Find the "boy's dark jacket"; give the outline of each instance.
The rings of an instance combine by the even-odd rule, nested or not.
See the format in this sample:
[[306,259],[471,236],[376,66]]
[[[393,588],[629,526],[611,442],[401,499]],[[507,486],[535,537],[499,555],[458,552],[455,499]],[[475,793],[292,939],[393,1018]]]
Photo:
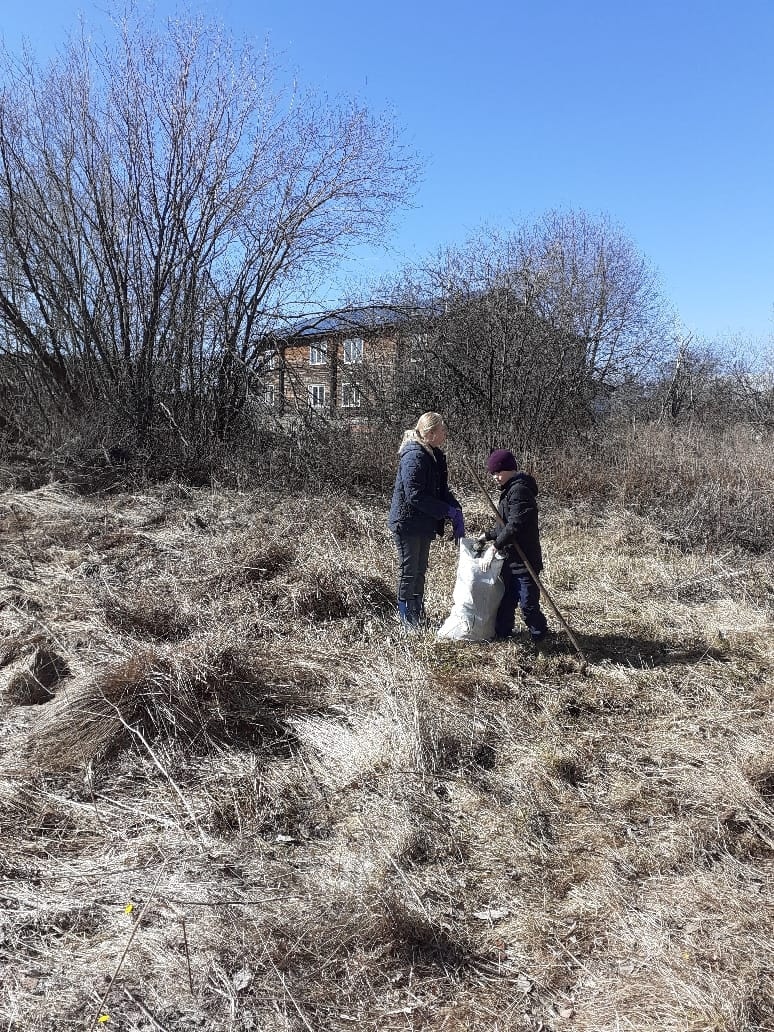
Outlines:
[[526,569],[516,550],[512,547],[514,540],[518,545],[537,574],[543,567],[538,525],[538,508],[536,498],[538,491],[537,483],[531,475],[521,471],[502,486],[498,503],[498,511],[505,524],[491,529],[486,533],[487,539],[493,540],[498,551],[504,552],[513,568]]
[[442,533],[449,506],[460,508],[459,503],[448,487],[448,468],[445,454],[441,449],[432,448],[432,456],[420,443],[411,441],[401,451],[388,522],[392,530],[408,536],[431,537]]

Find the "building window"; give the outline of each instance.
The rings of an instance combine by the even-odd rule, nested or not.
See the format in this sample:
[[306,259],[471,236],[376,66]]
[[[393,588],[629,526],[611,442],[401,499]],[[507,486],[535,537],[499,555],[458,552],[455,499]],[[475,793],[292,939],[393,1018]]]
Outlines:
[[360,407],[361,401],[360,389],[356,384],[344,383],[342,386],[342,408],[349,408]]
[[310,384],[308,387],[308,391],[309,405],[314,408],[319,408],[325,406],[325,401],[326,389],[324,384]]
[[405,340],[406,350],[409,361],[415,363],[421,361],[423,356],[426,351],[428,343],[428,333],[415,333],[407,336]]
[[352,364],[362,362],[363,358],[363,340],[360,338],[351,338],[343,341],[343,358],[344,364]]
[[327,342],[320,342],[309,347],[309,362],[311,366],[316,366],[325,364],[327,360]]
[[273,408],[275,404],[275,385],[267,384],[264,389],[264,403],[269,407]]

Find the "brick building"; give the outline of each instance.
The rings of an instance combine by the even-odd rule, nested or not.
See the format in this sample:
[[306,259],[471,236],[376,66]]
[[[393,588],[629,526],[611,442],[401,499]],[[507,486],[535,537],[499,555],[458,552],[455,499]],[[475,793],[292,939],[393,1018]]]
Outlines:
[[407,324],[406,316],[396,310],[380,306],[345,310],[296,324],[287,334],[274,336],[268,346],[274,355],[269,359],[266,375],[266,402],[279,411],[297,411],[309,407],[328,415],[340,414],[355,417],[363,413],[375,399],[377,385],[383,385],[393,376],[406,340],[401,328]]

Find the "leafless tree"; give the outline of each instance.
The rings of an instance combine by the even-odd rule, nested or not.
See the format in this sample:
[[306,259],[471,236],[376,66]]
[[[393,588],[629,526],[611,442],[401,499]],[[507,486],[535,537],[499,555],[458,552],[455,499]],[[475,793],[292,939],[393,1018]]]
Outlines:
[[753,426],[770,435],[774,430],[774,351],[770,351],[769,355],[756,367],[744,361],[735,361],[733,371],[744,406],[746,418]]
[[536,223],[508,232],[485,230],[459,248],[446,250],[422,267],[408,270],[388,289],[406,313],[414,313],[407,334],[409,360],[403,363],[403,392],[439,409],[489,443],[507,440],[522,448],[541,435],[568,433],[591,420],[601,399],[648,364],[667,340],[663,305],[652,271],[623,234],[605,219],[594,219],[582,213],[549,214]]
[[163,29],[145,27],[131,15],[105,40],[95,41],[84,32],[71,38],[55,60],[44,68],[30,55],[1,57],[0,103],[0,351],[24,361],[38,388],[63,410],[78,413],[97,404],[142,438],[163,413],[199,437],[227,436],[241,408],[251,377],[260,376],[265,333],[352,242],[379,238],[393,211],[410,197],[418,172],[415,159],[398,144],[394,123],[353,103],[333,104],[283,85],[270,53],[236,45],[221,30],[202,20],[170,21]]
[[720,430],[744,423],[757,431],[768,434],[774,427],[774,381],[770,356],[761,355],[754,361],[749,348],[740,341],[728,340],[712,342],[696,341],[690,335],[679,340],[675,355],[659,366],[647,385],[647,413],[660,422],[701,425],[710,430]]

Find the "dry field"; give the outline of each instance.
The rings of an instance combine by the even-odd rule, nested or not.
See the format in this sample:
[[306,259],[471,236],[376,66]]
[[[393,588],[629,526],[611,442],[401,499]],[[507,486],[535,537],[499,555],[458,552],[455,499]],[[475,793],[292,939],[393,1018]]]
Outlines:
[[[392,610],[393,557],[381,499],[297,498],[167,486],[136,493],[84,496],[56,484],[0,497],[0,1030],[262,1030],[546,1030],[576,1032],[761,1032],[774,1029],[772,994],[774,811],[772,688],[774,661],[774,565],[771,555],[685,554],[651,524],[620,509],[542,505],[546,583],[589,656],[584,668],[562,636],[540,655],[525,642],[476,646],[401,635]],[[439,541],[432,550],[429,610],[437,625],[448,613],[455,568],[454,545]],[[484,501],[470,496],[465,512],[474,531],[486,523]]]

